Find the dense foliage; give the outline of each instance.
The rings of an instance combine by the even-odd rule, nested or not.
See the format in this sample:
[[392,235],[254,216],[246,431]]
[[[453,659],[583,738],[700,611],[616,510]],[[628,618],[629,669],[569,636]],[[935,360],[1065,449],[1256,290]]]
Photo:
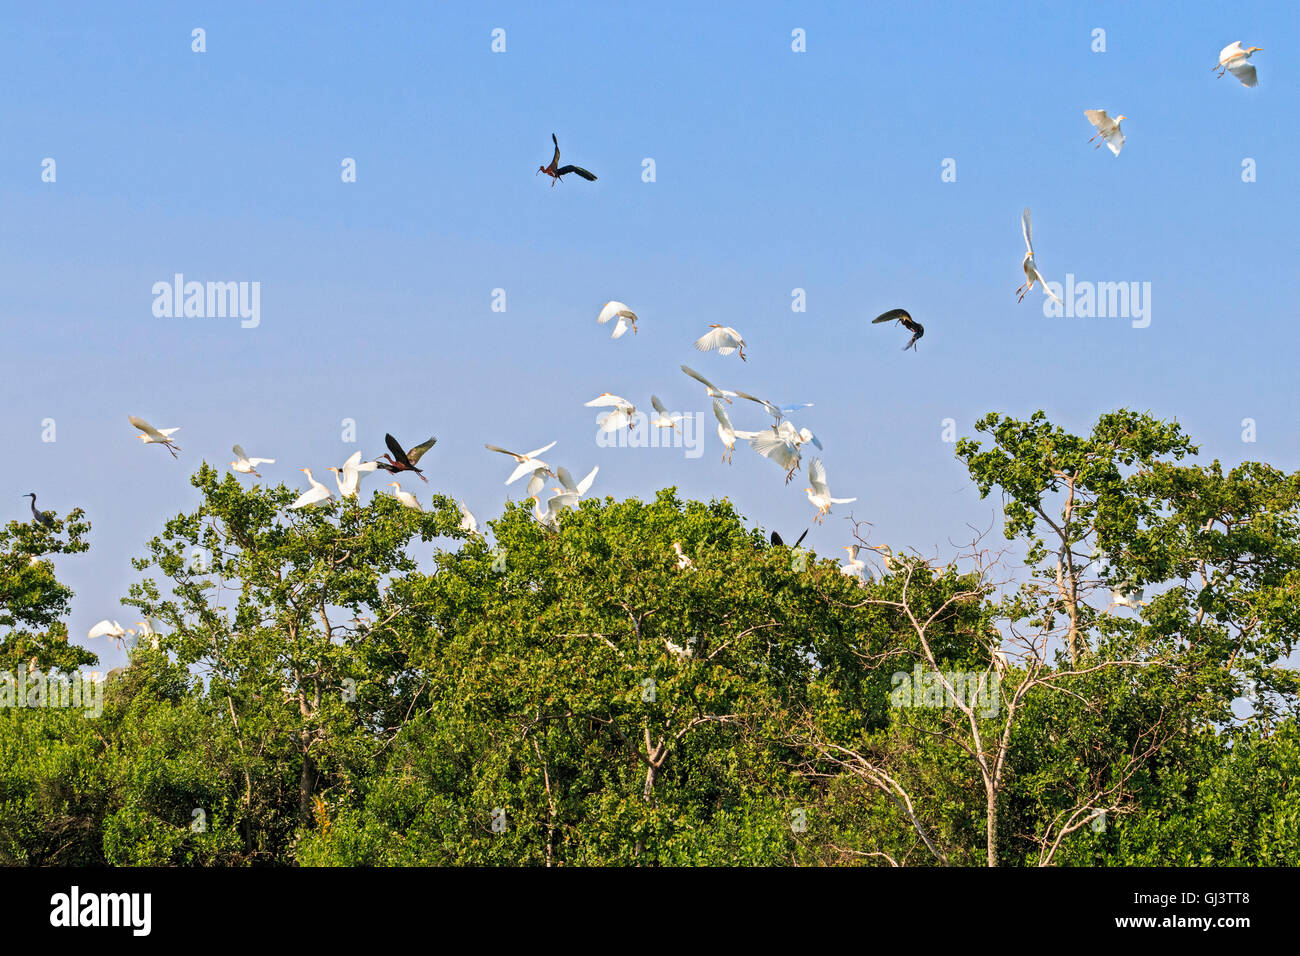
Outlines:
[[[1196,450],[1178,426],[1122,410],[1102,417],[1090,435],[1070,435],[1037,413],[1025,422],[990,414],[956,450],[982,494],[1002,497],[1009,550],[977,540],[942,565],[864,540],[865,579],[841,573],[837,563],[769,542],[726,502],[681,501],[668,489],[649,502],[585,499],[552,530],[515,504],[490,524],[490,538],[462,531],[455,503],[439,495],[420,513],[385,495],[287,512],[294,491],[248,484],[204,465],[192,479],[201,504],[167,522],[136,564],[143,577],[126,598],[157,630],[108,681],[100,716],[74,708],[0,706],[0,863],[25,865],[796,864],[957,865],[1300,864],[1300,749],[1293,656],[1300,617],[1300,478],[1261,464],[1194,464]],[[86,551],[84,516],[77,510],[51,525],[13,522],[0,531],[0,671],[70,669],[96,660],[66,640],[68,593],[48,556]],[[674,542],[692,562],[679,568]]]

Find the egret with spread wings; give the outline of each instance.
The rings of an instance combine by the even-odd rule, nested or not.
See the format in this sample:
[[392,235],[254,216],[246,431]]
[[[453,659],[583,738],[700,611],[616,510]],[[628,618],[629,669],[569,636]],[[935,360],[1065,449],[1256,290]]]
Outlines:
[[177,453],[180,449],[174,443],[170,436],[180,427],[157,429],[142,419],[133,415],[128,415],[129,422],[143,433],[139,437],[142,442],[146,444],[155,443],[163,445],[171,454],[173,458],[177,458]]
[[1112,119],[1105,110],[1085,110],[1085,115],[1089,121],[1099,131],[1087,141],[1089,142],[1100,137],[1100,141],[1095,148],[1100,148],[1103,144],[1107,146],[1115,156],[1119,155],[1125,141],[1120,125],[1127,117],[1120,115]]
[[1263,49],[1258,47],[1243,49],[1241,41],[1237,41],[1223,49],[1220,54],[1219,62],[1214,69],[1218,70],[1218,77],[1222,77],[1225,71],[1230,72],[1246,87],[1254,87],[1258,84],[1256,68],[1248,62],[1252,54]]
[[[533,474],[534,478],[540,479],[539,473],[553,477],[554,473],[548,464],[536,457],[554,447],[558,443],[554,441],[542,447],[521,455],[497,446],[485,443],[485,449],[511,456],[518,465],[504,484],[510,484],[526,474]],[[540,480],[535,487],[531,481],[528,494],[533,497],[540,489]]]
[[716,350],[721,355],[727,355],[737,351],[742,361],[746,360],[744,351],[746,343],[738,331],[731,327],[713,324],[710,331],[695,341],[694,346],[698,351],[709,351]]
[[613,319],[617,319],[611,338],[618,339],[630,328],[636,335],[637,331],[636,322],[639,317],[622,302],[612,300],[605,304],[597,318],[598,323],[605,324]]
[[858,498],[838,498],[832,497],[828,487],[826,470],[821,458],[816,458],[810,464],[808,474],[811,487],[805,489],[808,499],[818,510],[814,520],[820,524],[825,516],[830,513],[832,505],[855,502]]
[[680,368],[683,372],[705,386],[707,394],[714,399],[721,398],[729,404],[731,404],[731,398],[727,396],[737,396],[737,392],[729,390],[721,389],[706,379],[699,373],[683,364]]
[[1027,281],[1016,290],[1019,295],[1018,302],[1022,300],[1034,286],[1036,282],[1041,286],[1043,292],[1054,300],[1060,303],[1060,298],[1050,290],[1047,283],[1037,268],[1032,243],[1032,228],[1030,210],[1026,207],[1022,215],[1022,229],[1027,251],[1021,264]]

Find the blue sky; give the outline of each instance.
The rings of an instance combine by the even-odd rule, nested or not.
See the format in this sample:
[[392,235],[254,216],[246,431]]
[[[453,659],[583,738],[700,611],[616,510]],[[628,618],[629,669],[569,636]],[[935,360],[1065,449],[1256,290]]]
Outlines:
[[[777,399],[816,402],[800,419],[822,437],[833,492],[857,498],[808,537],[822,555],[849,542],[848,514],[873,522],[872,540],[942,552],[995,519],[940,436],[947,417],[963,436],[990,409],[1024,417],[1041,406],[1056,423],[1083,430],[1102,412],[1126,405],[1181,421],[1205,457],[1299,467],[1294,399],[1295,307],[1286,291],[1294,275],[1300,14],[1292,3],[1183,3],[802,5],[738,4],[160,4],[8,7],[3,15],[0,258],[0,439],[12,455],[3,518],[22,518],[31,489],[45,508],[84,507],[93,525],[91,553],[60,560],[60,575],[78,592],[69,624],[76,640],[99,618],[136,619],[119,601],[138,575],[129,563],[169,517],[197,503],[187,479],[203,459],[225,466],[232,442],[279,461],[264,474],[300,487],[304,464],[321,476],[355,449],[377,456],[386,430],[411,444],[436,434],[429,486],[465,498],[481,519],[500,512],[510,462],[483,449],[484,441],[524,450],[559,440],[548,459],[580,475],[600,465],[593,493],[645,497],[670,484],[692,498],[730,497],[752,522],[795,536],[812,522],[801,476],[785,487],[779,468],[743,449],[725,466],[711,426],[699,460],[672,449],[597,448],[591,397],[609,390],[647,407],[653,391],[673,410],[709,412],[701,389],[677,370],[685,362],[722,385]],[[1045,318],[1037,289],[1018,305],[1022,208],[1032,207],[1039,266],[1049,279],[1151,283],[1151,326],[1135,330],[1126,318]],[[151,286],[179,272],[194,280],[261,282],[261,323],[153,316]],[[1211,73],[1220,48],[1238,38],[1261,48],[1257,89]],[[690,344],[714,321],[741,329],[750,361],[696,353]],[[1087,107],[1128,115],[1122,156],[1090,148]],[[556,132],[567,160],[597,172],[597,183],[534,177]],[[180,428],[181,460],[139,443],[126,415]],[[593,319],[611,297],[640,313],[640,333],[615,342]],[[906,333],[869,320],[900,305],[927,326],[917,354],[900,352]],[[736,411],[737,427],[760,427],[761,409]],[[356,419],[359,444],[340,442],[341,419]],[[342,158],[356,158],[358,182],[340,182]],[[207,53],[191,52],[192,28],[206,29]],[[1257,421],[1258,442],[1242,443],[1243,417]],[[791,312],[792,289],[806,289],[807,312]],[[56,159],[57,182],[41,182],[43,158]],[[491,30],[506,30],[506,53],[491,52]],[[806,53],[791,51],[792,29],[806,30]],[[41,442],[43,419],[56,420],[57,442]],[[495,288],[506,289],[507,312],[490,310]],[[1243,159],[1256,161],[1257,182],[1242,182]],[[1092,52],[1094,28],[1106,30],[1106,53]],[[656,182],[641,181],[645,157],[656,160]],[[947,159],[956,160],[956,183],[940,180]]]

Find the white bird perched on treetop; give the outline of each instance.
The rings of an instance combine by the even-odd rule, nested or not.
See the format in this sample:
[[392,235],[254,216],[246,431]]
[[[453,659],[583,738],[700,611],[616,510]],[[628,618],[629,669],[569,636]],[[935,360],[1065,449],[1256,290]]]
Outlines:
[[[540,498],[535,495],[530,497],[535,502],[533,514],[535,518],[546,527],[554,528],[558,526],[559,513],[566,507],[576,507],[578,496],[572,493],[560,493],[551,497],[544,512],[540,508]],[[560,492],[558,488],[554,491]]]
[[[688,658],[692,656],[692,649],[683,647],[665,638],[664,641],[666,649],[674,655],[680,658]],[[692,640],[691,645],[695,644]]]
[[683,416],[679,413],[670,413],[658,398],[652,394],[651,399],[652,406],[657,416],[649,421],[649,425],[653,427],[677,429],[677,423]]
[[865,561],[858,558],[859,546],[857,545],[843,547],[849,554],[849,561],[839,569],[842,574],[852,577],[860,577],[865,567]]
[[138,436],[144,444],[156,443],[164,445],[171,454],[173,458],[177,457],[177,452],[182,449],[175,445],[170,436],[179,430],[179,426],[165,429],[157,429],[142,419],[133,415],[128,415],[129,422],[145,434]]
[[393,494],[402,505],[412,510],[423,511],[415,495],[402,490],[398,482],[391,482],[387,484],[395,489]]
[[1144,595],[1144,589],[1130,589],[1116,588],[1112,590],[1112,602],[1119,606],[1134,608],[1138,607],[1142,603]]
[[328,487],[314,479],[309,468],[302,468],[301,471],[307,475],[311,488],[298,497],[287,509],[291,510],[298,509],[319,503],[330,498],[331,494]]
[[1219,62],[1214,69],[1218,71],[1218,77],[1222,77],[1225,71],[1231,72],[1245,87],[1257,87],[1257,72],[1255,67],[1248,61],[1252,54],[1263,49],[1258,47],[1243,49],[1241,40],[1224,47],[1220,54]]
[[475,517],[462,500],[457,502],[461,515],[461,519],[459,523],[459,528],[471,535],[478,533],[478,528],[477,521]]
[[755,402],[763,406],[768,413],[773,417],[773,429],[779,424],[787,413],[792,413],[808,407],[813,407],[813,402],[793,403],[780,406],[742,391],[737,390],[734,394],[739,397]]
[[613,410],[598,417],[597,421],[603,431],[610,432],[615,431],[625,426],[631,429],[635,429],[635,421],[636,409],[632,403],[622,397],[606,392],[591,401],[584,403],[585,407],[612,407]]
[[830,514],[832,504],[841,504],[854,502],[858,498],[835,498],[831,496],[827,482],[827,476],[825,466],[820,458],[815,458],[810,464],[808,475],[811,487],[805,489],[808,499],[818,510],[815,520],[820,524],[826,514]]
[[676,553],[678,558],[677,565],[678,570],[683,570],[692,566],[693,564],[692,560],[684,554],[680,542],[673,542],[673,548]]
[[1105,110],[1085,110],[1085,117],[1097,128],[1098,133],[1088,139],[1088,143],[1100,136],[1102,141],[1097,144],[1097,148],[1104,144],[1118,157],[1125,141],[1119,124],[1128,117],[1120,115],[1112,119]]
[[995,650],[992,654],[992,658],[995,669],[999,677],[1003,677],[1009,668],[1010,662],[1006,654],[999,650]]
[[1015,291],[1020,294],[1018,301],[1022,301],[1036,282],[1040,284],[1043,292],[1058,303],[1062,300],[1050,290],[1047,283],[1037,268],[1032,243],[1032,227],[1030,211],[1027,206],[1022,213],[1022,231],[1026,245],[1027,251],[1022,262],[1022,267],[1027,281]]
[[594,467],[581,481],[575,482],[570,472],[562,466],[556,470],[556,476],[566,492],[581,496],[587,492],[599,470],[599,466]]
[[231,448],[236,457],[236,461],[230,463],[230,469],[242,474],[250,474],[261,477],[255,469],[258,464],[276,463],[274,459],[252,458],[246,455],[241,445],[237,444]]
[[738,331],[731,327],[714,324],[710,326],[711,331],[695,341],[694,346],[697,350],[704,352],[716,350],[721,355],[727,355],[737,351],[742,361],[746,360],[744,350],[746,344]]
[[630,327],[635,335],[637,331],[636,325],[637,317],[624,303],[617,301],[609,301],[603,307],[597,319],[598,323],[604,324],[617,317],[617,321],[611,339],[619,339]]
[[341,497],[359,497],[359,490],[362,474],[375,471],[378,467],[378,463],[374,461],[361,462],[361,453],[358,449],[351,455],[341,467],[331,467],[327,470],[334,472],[339,492]]
[[490,444],[485,444],[486,449],[507,455],[515,459],[518,465],[504,484],[510,484],[526,474],[538,471],[548,475],[553,475],[549,465],[536,457],[558,444],[554,441],[542,447],[521,455]]
[[159,636],[154,629],[150,619],[147,618],[143,620],[135,622],[139,630],[139,636],[142,638],[149,638],[152,649],[158,649],[159,643]]
[[730,396],[734,397],[738,394],[734,391],[721,389],[714,385],[697,372],[683,364],[681,368],[684,373],[700,382],[706,387],[706,391],[709,396],[713,398],[721,398],[731,405]]
[[754,432],[736,430],[731,423],[723,406],[716,398],[713,402],[714,413],[718,423],[718,435],[724,447],[723,460],[730,464],[737,439],[749,440],[754,438],[758,433]]

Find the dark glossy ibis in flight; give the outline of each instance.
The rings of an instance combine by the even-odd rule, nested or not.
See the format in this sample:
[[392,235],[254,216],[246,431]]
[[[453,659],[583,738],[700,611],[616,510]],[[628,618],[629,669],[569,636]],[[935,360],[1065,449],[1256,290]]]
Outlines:
[[31,501],[30,504],[34,520],[46,528],[53,528],[55,524],[54,520],[45,512],[41,511],[36,508],[36,493],[28,493],[22,497],[30,497]]
[[384,460],[376,460],[377,466],[392,474],[396,474],[406,471],[413,472],[426,482],[427,481],[417,464],[422,457],[436,442],[437,438],[432,438],[412,448],[407,453],[391,434],[385,434],[385,442],[391,453],[382,455]]
[[904,351],[911,347],[914,351],[916,343],[924,334],[924,327],[913,319],[907,311],[901,308],[896,308],[888,311],[874,319],[872,325],[892,321],[899,321],[913,336],[903,348]]
[[560,151],[554,132],[552,138],[555,145],[553,157],[549,166],[539,166],[538,172],[546,174],[553,178],[552,186],[566,174],[573,173],[588,181],[595,181],[597,176],[585,169],[572,164],[559,167]]

